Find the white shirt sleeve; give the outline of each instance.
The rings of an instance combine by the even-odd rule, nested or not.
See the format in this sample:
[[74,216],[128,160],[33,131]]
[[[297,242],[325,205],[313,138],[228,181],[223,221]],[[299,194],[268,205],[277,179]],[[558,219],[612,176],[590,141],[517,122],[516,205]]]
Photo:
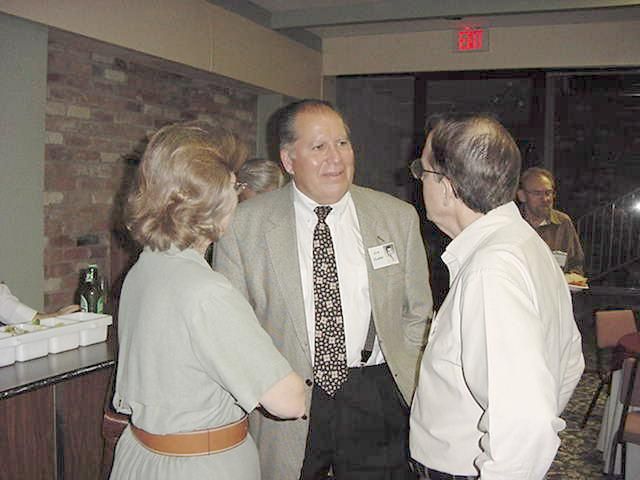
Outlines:
[[37,311],[23,304],[15,297],[4,283],[0,283],[0,322],[7,324],[14,324],[32,321],[37,312]]
[[562,413],[570,399],[582,375],[585,366],[584,357],[582,351],[582,338],[577,327],[574,324],[574,330],[572,340],[565,353],[568,357],[567,366],[559,396],[559,413]]
[[474,460],[483,480],[543,479],[557,451],[560,442],[557,432],[564,428],[564,421],[558,417],[558,389],[545,355],[545,338],[540,318],[526,293],[526,287],[518,284],[518,280],[498,270],[483,270],[470,275],[462,293],[461,322],[462,369],[471,393],[484,411],[478,426],[481,434],[481,454]]

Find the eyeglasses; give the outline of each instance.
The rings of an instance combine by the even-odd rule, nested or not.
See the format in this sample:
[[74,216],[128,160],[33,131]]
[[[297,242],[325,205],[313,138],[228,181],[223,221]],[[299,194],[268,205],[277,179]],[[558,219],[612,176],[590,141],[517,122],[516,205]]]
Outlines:
[[446,176],[444,173],[426,169],[423,166],[421,158],[417,158],[412,161],[409,168],[414,178],[418,180],[422,181],[423,177],[426,173],[432,173],[438,175]]
[[248,184],[244,182],[242,182],[236,181],[234,184],[234,189],[236,193],[237,194],[238,194],[245,190],[248,186]]
[[539,198],[554,197],[556,192],[552,189],[548,190],[524,190],[527,194],[537,198]]

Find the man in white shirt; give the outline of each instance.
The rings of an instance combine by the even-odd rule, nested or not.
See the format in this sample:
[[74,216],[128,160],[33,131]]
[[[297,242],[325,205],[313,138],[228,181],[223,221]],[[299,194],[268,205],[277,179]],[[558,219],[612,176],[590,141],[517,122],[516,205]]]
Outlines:
[[7,285],[0,281],[0,322],[7,324],[14,324],[30,322],[46,318],[68,314],[79,310],[79,305],[70,305],[62,308],[56,312],[48,314],[38,312],[32,308],[20,302],[11,292]]
[[[415,386],[419,355],[424,345],[426,323],[432,308],[425,249],[419,231],[419,219],[413,207],[386,194],[353,185],[354,154],[345,122],[329,103],[318,100],[305,100],[288,105],[279,114],[280,153],[284,168],[294,180],[280,190],[265,193],[240,204],[230,227],[216,247],[214,265],[247,297],[261,323],[293,368],[307,380],[307,413],[301,420],[285,422],[254,415],[250,427],[259,447],[263,480],[316,480],[332,471],[337,479],[396,480],[415,478],[408,468],[408,408]],[[324,308],[334,309],[325,316]]]
[[453,240],[442,255],[450,273],[450,290],[432,324],[422,363],[410,421],[410,453],[426,479],[543,480],[560,444],[558,434],[566,423],[559,417],[579,380],[584,367],[580,336],[573,317],[570,294],[563,275],[549,248],[522,217],[513,201],[518,186],[520,153],[510,134],[495,119],[479,116],[439,118],[428,135],[422,156],[412,164],[412,174],[423,182],[423,195],[428,218]]

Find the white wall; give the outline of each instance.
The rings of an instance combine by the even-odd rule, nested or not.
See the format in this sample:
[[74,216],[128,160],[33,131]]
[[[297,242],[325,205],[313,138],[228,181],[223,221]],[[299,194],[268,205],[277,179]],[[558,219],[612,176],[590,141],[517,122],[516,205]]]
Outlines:
[[294,97],[316,97],[321,94],[322,54],[290,39],[203,0],[0,0],[1,11],[37,22],[218,74],[278,93]]
[[42,26],[0,14],[0,115],[0,277],[22,301],[37,309],[43,308],[43,179],[44,157],[44,129],[46,86],[47,30]]
[[453,31],[441,31],[349,37],[325,39],[323,46],[323,75],[333,75],[443,71],[544,68],[583,68],[640,65],[640,21],[561,25],[509,27],[489,29],[490,47],[487,52],[454,52]]

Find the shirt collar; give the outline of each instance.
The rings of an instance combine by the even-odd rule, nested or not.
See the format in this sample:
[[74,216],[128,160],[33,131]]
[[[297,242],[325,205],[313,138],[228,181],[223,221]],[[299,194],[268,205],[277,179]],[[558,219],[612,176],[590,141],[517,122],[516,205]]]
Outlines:
[[519,210],[514,202],[510,202],[492,210],[469,225],[456,237],[451,241],[442,255],[442,259],[450,270],[450,279],[453,280],[461,266],[465,264],[470,256],[475,252],[479,244],[499,228],[515,219],[523,220]]
[[539,224],[533,227],[537,228],[553,224],[556,225],[560,224],[561,222],[556,210],[552,209],[551,209],[550,213],[549,218],[544,220]]
[[[317,220],[317,216],[314,210],[317,206],[324,205],[318,203],[307,196],[299,190],[293,180],[294,204],[295,209],[307,219]],[[333,204],[329,204],[332,208],[332,210],[327,218],[329,221],[333,218],[340,218],[347,209],[351,196],[351,194],[348,190],[339,201]]]
[[167,250],[162,251],[154,250],[147,246],[145,250],[167,256],[184,258],[185,259],[195,261],[204,265],[209,266],[205,258],[198,252],[194,249],[188,247],[182,250],[172,243]]
[[[532,225],[533,228],[537,228],[548,225],[553,224],[560,224],[561,222],[556,210],[552,208],[550,211],[550,215],[548,219],[543,220],[540,224],[536,225]],[[523,218],[526,218],[525,211],[526,206],[522,203],[521,210],[521,214]]]
[[560,224],[561,222],[557,212],[555,209],[551,209],[550,217],[549,219],[549,223],[554,224]]

